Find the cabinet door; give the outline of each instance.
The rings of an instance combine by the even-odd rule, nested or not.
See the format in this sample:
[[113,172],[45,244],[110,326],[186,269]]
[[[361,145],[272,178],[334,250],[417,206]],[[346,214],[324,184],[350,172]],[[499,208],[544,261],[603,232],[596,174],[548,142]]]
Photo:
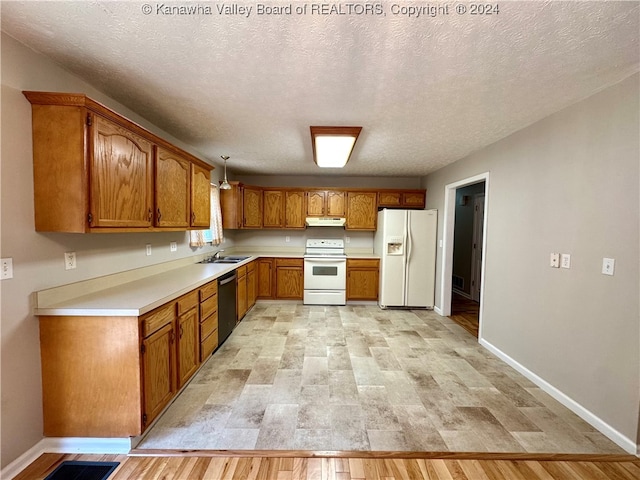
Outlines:
[[379,261],[366,259],[358,260],[347,259],[347,300],[377,300],[379,288]]
[[248,187],[244,187],[243,192],[243,228],[262,228],[262,190],[258,188]]
[[302,299],[303,295],[303,259],[276,259],[276,299]]
[[191,168],[191,227],[201,227],[206,229],[210,228],[210,214],[211,210],[210,203],[210,171],[203,168],[192,163]]
[[305,196],[303,191],[287,191],[285,194],[285,228],[298,228],[302,229],[305,228]]
[[142,364],[144,384],[144,413],[146,417],[145,426],[150,424],[168,403],[171,399],[175,391],[174,369],[175,361],[174,353],[175,349],[175,339],[173,327],[173,323],[169,323],[148,337],[143,340],[143,347]]
[[178,337],[177,347],[178,371],[178,384],[177,388],[181,388],[195,372],[199,365],[199,328],[198,309],[194,307],[190,310],[178,318],[178,329],[177,333]]
[[326,216],[333,217],[345,217],[345,192],[337,191],[327,191],[326,208]]
[[347,206],[346,229],[357,230],[376,230],[377,216],[377,192],[347,192]]
[[257,279],[255,267],[251,269],[248,268],[247,273],[247,310],[251,309],[255,305],[257,296]]
[[263,228],[284,228],[284,195],[282,191],[270,190],[265,190],[263,193]]
[[152,146],[150,142],[120,126],[98,115],[94,115],[92,126],[92,147],[90,151],[90,227],[151,227],[153,219],[153,167]]
[[384,207],[402,207],[402,195],[400,191],[385,191],[383,192],[379,192],[379,206]]
[[258,298],[266,298],[268,299],[273,298],[273,259],[269,258],[261,258],[257,260],[257,294]]
[[242,190],[241,185],[237,182],[229,182],[231,186],[231,189],[225,190],[220,190],[220,196],[222,220],[223,229],[240,229],[242,225],[243,208],[242,205]]
[[408,207],[421,208],[425,208],[426,198],[426,194],[423,190],[422,192],[402,192],[403,201],[403,205]]
[[190,224],[190,199],[191,177],[191,163],[184,159],[162,148],[157,148],[155,164],[155,225],[159,227],[182,227],[186,229]]
[[307,194],[307,216],[325,216],[325,207],[326,191],[308,191]]
[[237,321],[239,322],[245,315],[247,311],[247,275],[245,274],[242,276],[237,278],[236,292],[237,312]]

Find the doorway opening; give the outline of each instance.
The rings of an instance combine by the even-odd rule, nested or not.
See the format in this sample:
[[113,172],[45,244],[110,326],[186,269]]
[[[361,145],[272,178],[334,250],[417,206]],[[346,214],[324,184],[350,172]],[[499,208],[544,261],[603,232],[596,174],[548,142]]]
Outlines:
[[488,192],[489,174],[485,173],[450,184],[445,187],[444,231],[443,244],[443,263],[441,285],[441,305],[442,315],[450,317],[477,338],[481,338],[481,327],[484,268],[484,251],[486,243],[486,215],[488,203]]

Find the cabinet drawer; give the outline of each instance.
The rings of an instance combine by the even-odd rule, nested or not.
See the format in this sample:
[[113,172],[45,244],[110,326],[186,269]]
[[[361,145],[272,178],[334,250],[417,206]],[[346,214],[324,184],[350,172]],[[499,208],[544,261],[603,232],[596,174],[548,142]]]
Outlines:
[[379,268],[379,259],[347,259],[347,268]]
[[218,330],[216,329],[205,339],[201,342],[200,349],[200,359],[202,363],[204,361],[208,358],[218,345]]
[[218,328],[218,316],[216,312],[200,323],[200,339],[204,339],[209,336],[212,332]]
[[198,292],[199,291],[195,290],[181,297],[177,301],[177,311],[178,317],[193,308],[198,304]]
[[156,310],[142,318],[142,333],[143,337],[147,337],[165,325],[173,321],[175,317],[175,305],[173,302]]
[[289,266],[299,267],[303,267],[303,260],[301,257],[300,259],[296,258],[276,258],[276,267]]
[[200,319],[203,320],[210,316],[213,313],[217,311],[218,307],[218,298],[217,294],[205,300],[205,301],[200,304]]
[[200,301],[202,302],[206,299],[210,297],[218,292],[218,281],[214,281],[207,284],[200,288]]
[[240,278],[246,275],[247,271],[247,269],[246,265],[245,265],[238,267],[236,270],[237,277]]
[[247,273],[248,273],[255,270],[256,260],[252,261],[246,265],[246,269]]

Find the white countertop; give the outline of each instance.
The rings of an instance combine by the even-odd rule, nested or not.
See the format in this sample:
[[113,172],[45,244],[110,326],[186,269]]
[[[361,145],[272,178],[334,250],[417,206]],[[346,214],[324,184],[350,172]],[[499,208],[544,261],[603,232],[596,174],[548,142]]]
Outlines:
[[[193,263],[95,291],[57,302],[53,301],[46,304],[37,303],[34,309],[35,316],[140,316],[177,298],[259,257],[282,258],[303,258],[303,252],[266,252],[259,254],[249,251],[233,251],[234,256],[250,256],[246,260],[233,264]],[[380,258],[376,255],[363,253],[348,254],[348,258]]]

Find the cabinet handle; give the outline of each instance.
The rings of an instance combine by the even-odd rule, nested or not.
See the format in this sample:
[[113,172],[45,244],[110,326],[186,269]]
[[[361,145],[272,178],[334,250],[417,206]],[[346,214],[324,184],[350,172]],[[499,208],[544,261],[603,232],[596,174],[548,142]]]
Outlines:
[[157,220],[160,221],[162,216],[161,213],[161,211],[159,207],[157,210]]
[[180,333],[179,338],[182,339],[183,335],[183,325],[180,325]]
[[170,333],[170,343],[175,343],[175,332],[172,330]]
[[196,216],[195,212],[192,212],[191,217],[191,221],[193,225],[195,222]]
[[153,218],[153,212],[151,208],[149,208],[148,211],[148,221],[151,222]]

